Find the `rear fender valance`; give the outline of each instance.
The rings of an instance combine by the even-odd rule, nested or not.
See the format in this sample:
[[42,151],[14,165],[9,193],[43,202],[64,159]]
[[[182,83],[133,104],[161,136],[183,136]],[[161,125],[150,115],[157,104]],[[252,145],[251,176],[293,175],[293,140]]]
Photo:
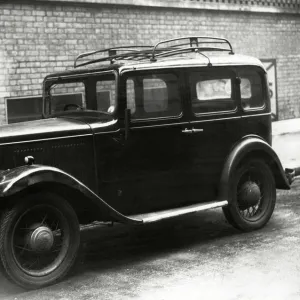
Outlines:
[[276,184],[276,188],[281,189],[290,189],[290,185],[281,163],[276,153],[273,149],[268,143],[261,139],[255,136],[247,136],[234,146],[227,158],[224,165],[219,186],[219,199],[227,199],[229,192],[229,187],[230,179],[233,173],[236,169],[239,164],[245,159],[252,157],[265,159],[269,165],[274,175],[275,180]]

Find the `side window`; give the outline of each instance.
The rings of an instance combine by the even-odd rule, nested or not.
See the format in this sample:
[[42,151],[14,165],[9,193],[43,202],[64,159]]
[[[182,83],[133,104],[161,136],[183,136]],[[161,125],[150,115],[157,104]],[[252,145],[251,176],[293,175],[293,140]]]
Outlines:
[[165,81],[161,79],[157,78],[144,78],[143,81],[143,93],[144,105],[144,109],[146,113],[150,113],[166,111],[168,108],[168,89]]
[[[197,114],[198,113],[212,113],[216,112],[229,111],[234,110],[236,106],[233,95],[233,81],[230,74],[225,74],[221,76],[212,74],[206,74],[203,72],[193,72],[190,76],[190,80],[192,111]],[[217,72],[214,74],[218,74]]]
[[140,119],[153,118],[177,116],[181,114],[181,102],[179,94],[178,79],[176,75],[172,74],[153,74],[149,75],[137,75],[128,78],[126,84],[127,107],[131,109],[132,119]]
[[70,82],[66,83],[61,83],[53,85],[51,89],[51,113],[54,113],[72,109],[72,110],[76,109],[80,109],[80,107],[85,107],[86,103],[85,94],[85,86],[83,82]]
[[245,110],[263,107],[264,105],[263,89],[262,84],[262,80],[260,75],[256,70],[246,69],[239,72],[239,76],[241,80],[240,86],[241,94],[241,101],[243,109]]
[[97,106],[97,110],[106,112],[113,113],[116,107],[116,102],[115,98],[116,88],[115,79],[110,80],[106,78],[102,78],[104,79],[102,80],[97,81],[96,86]]
[[134,80],[132,79],[128,79],[126,83],[126,90],[127,104],[127,108],[131,110],[131,113],[132,115],[135,114],[136,109],[135,102],[135,95]]

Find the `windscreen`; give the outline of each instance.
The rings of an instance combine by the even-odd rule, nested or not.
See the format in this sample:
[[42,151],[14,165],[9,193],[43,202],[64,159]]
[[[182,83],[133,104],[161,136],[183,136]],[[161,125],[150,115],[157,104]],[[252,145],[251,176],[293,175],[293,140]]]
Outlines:
[[110,113],[114,113],[116,109],[116,82],[114,74],[104,74],[102,75],[96,75],[89,77],[61,80],[63,79],[58,79],[50,83],[49,81],[46,85],[45,102],[46,115],[50,115],[70,111],[96,111]]

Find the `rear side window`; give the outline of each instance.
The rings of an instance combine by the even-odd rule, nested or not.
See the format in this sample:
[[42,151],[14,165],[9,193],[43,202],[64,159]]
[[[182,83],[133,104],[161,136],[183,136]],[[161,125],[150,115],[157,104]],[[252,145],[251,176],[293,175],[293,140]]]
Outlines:
[[226,111],[230,111],[236,108],[236,104],[234,100],[233,85],[233,81],[231,73],[222,72],[222,75],[218,72],[208,74],[204,72],[194,72],[190,74],[190,81],[192,109],[193,113],[210,113]]
[[262,108],[264,105],[264,101],[262,81],[262,77],[256,70],[248,68],[248,69],[243,70],[239,71],[240,83],[241,99],[241,103],[244,110],[246,110],[258,108]]
[[181,102],[179,94],[178,79],[175,74],[163,73],[165,74],[148,74],[131,76],[127,79],[126,84],[127,107],[131,110],[132,119],[138,119],[153,118],[179,116],[181,112]]

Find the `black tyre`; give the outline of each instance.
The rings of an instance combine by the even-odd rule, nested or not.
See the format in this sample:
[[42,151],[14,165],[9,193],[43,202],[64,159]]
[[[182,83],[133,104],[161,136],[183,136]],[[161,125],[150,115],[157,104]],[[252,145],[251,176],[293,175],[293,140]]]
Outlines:
[[57,195],[46,193],[38,193],[19,200],[17,204],[3,213],[0,222],[0,262],[6,276],[11,281],[26,289],[34,289],[49,285],[61,279],[65,276],[75,261],[76,255],[78,251],[80,240],[80,235],[79,224],[75,212],[66,200]]
[[268,165],[264,161],[257,159],[252,159],[239,166],[232,178],[230,185],[229,205],[223,208],[224,215],[230,224],[239,229],[245,231],[249,231],[262,228],[269,220],[273,212],[276,201],[276,189],[273,175]]

